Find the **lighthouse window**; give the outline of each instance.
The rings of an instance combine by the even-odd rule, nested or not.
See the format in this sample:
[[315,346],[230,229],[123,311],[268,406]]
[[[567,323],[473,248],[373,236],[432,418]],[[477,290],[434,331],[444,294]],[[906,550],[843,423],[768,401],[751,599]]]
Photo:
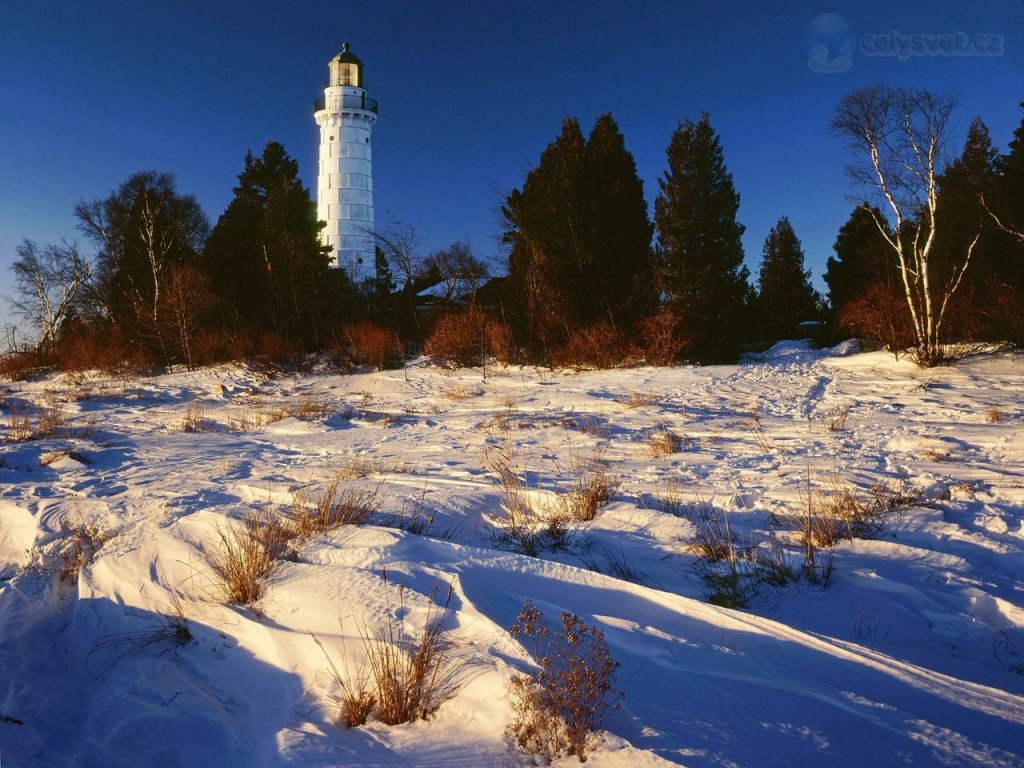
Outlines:
[[333,141],[335,140],[335,136],[334,135],[330,135],[332,136],[329,136],[329,141]]

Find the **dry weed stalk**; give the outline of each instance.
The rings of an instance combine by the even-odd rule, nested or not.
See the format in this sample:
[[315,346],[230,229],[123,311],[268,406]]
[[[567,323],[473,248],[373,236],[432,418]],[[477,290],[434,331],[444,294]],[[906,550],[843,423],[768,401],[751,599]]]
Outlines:
[[845,431],[847,422],[852,406],[848,403],[843,403],[832,408],[827,415],[828,423],[828,430],[831,432]]

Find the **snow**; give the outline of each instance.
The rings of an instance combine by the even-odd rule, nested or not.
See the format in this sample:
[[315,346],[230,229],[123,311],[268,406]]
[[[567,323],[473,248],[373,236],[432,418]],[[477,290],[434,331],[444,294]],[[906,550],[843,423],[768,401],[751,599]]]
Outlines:
[[[877,765],[1024,766],[1024,359],[997,353],[927,372],[886,355],[788,342],[736,366],[656,368],[574,373],[529,368],[443,369],[420,360],[408,369],[347,376],[326,372],[272,379],[236,365],[138,379],[71,374],[0,385],[0,762],[9,766],[516,766],[534,763],[506,741],[508,678],[531,668],[530,655],[507,631],[527,598],[553,619],[568,610],[602,630],[619,668],[616,685],[625,694],[593,746],[590,764],[613,766]],[[776,540],[799,562],[802,554],[786,521],[805,507],[808,494],[839,482],[866,492],[879,485],[915,498],[913,505],[886,513],[878,535],[838,543],[830,585],[761,586],[745,611],[711,605],[691,548],[702,506],[726,513],[739,542]],[[452,599],[444,619],[465,672],[460,689],[427,722],[337,728],[331,662],[348,675],[359,667],[363,632],[391,620],[418,627],[451,585]],[[285,509],[339,475],[345,487],[376,493],[380,506],[368,525],[343,527],[305,540],[271,572],[262,600],[250,607],[226,605],[208,559],[222,533],[250,512]],[[508,501],[492,469],[503,455],[526,481],[523,492],[537,508],[549,513],[582,478],[601,470],[619,482],[609,502],[561,548],[522,555],[501,534]],[[26,406],[60,408],[66,422],[51,434],[15,442],[11,411]],[[56,575],[76,527],[96,533],[99,547],[75,578],[63,582]],[[165,631],[178,605],[192,638],[180,645]],[[680,438],[673,452],[658,450],[655,436],[668,430]]]

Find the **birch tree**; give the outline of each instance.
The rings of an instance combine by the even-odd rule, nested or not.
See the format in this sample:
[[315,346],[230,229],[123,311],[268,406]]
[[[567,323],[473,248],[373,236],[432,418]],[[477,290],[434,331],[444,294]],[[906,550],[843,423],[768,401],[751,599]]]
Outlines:
[[15,309],[40,332],[36,352],[45,353],[51,351],[62,323],[68,318],[76,300],[91,274],[91,264],[80,253],[76,245],[64,243],[59,245],[49,244],[40,248],[35,242],[25,239],[17,249],[17,259],[11,264],[18,296],[11,301]]
[[[915,359],[920,366],[932,366],[944,363],[943,326],[951,300],[961,284],[980,234],[980,227],[942,275],[937,275],[932,259],[936,233],[944,223],[937,218],[938,175],[944,163],[955,97],[934,95],[930,91],[878,85],[853,90],[842,99],[830,124],[832,132],[846,139],[856,158],[847,170],[862,195],[863,205],[897,261],[904,296],[913,322]],[[872,203],[888,213],[890,222]]]

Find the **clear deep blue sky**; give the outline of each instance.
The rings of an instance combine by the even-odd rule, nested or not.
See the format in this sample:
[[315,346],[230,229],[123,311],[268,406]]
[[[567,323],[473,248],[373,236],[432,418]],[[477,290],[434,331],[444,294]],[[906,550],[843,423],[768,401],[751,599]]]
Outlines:
[[[10,293],[9,265],[23,236],[43,242],[79,238],[71,210],[78,200],[105,197],[133,172],[149,169],[174,173],[180,192],[195,194],[213,224],[227,205],[248,148],[258,153],[268,140],[279,140],[299,163],[301,176],[315,193],[317,134],[310,109],[327,76],[327,62],[347,39],[364,62],[367,91],[381,103],[373,140],[375,200],[378,222],[391,213],[418,228],[427,251],[467,238],[480,256],[496,255],[500,196],[520,184],[567,114],[577,116],[586,133],[600,113],[612,111],[633,154],[652,209],[670,135],[678,120],[709,111],[739,192],[747,262],[755,275],[765,237],[780,215],[790,216],[818,284],[837,231],[849,214],[845,149],[826,129],[838,99],[853,86],[880,82],[917,86],[959,95],[956,145],[974,115],[984,118],[999,149],[1004,149],[1020,119],[1024,88],[1024,1],[1016,0],[961,2],[767,2],[555,0],[494,1],[334,0],[327,2],[153,0],[65,2],[5,0],[0,11],[0,293]],[[861,39],[889,33],[1002,35],[1002,56],[865,56]],[[841,15],[851,23],[857,42],[848,72],[812,72],[804,39],[808,23],[825,11]]]

